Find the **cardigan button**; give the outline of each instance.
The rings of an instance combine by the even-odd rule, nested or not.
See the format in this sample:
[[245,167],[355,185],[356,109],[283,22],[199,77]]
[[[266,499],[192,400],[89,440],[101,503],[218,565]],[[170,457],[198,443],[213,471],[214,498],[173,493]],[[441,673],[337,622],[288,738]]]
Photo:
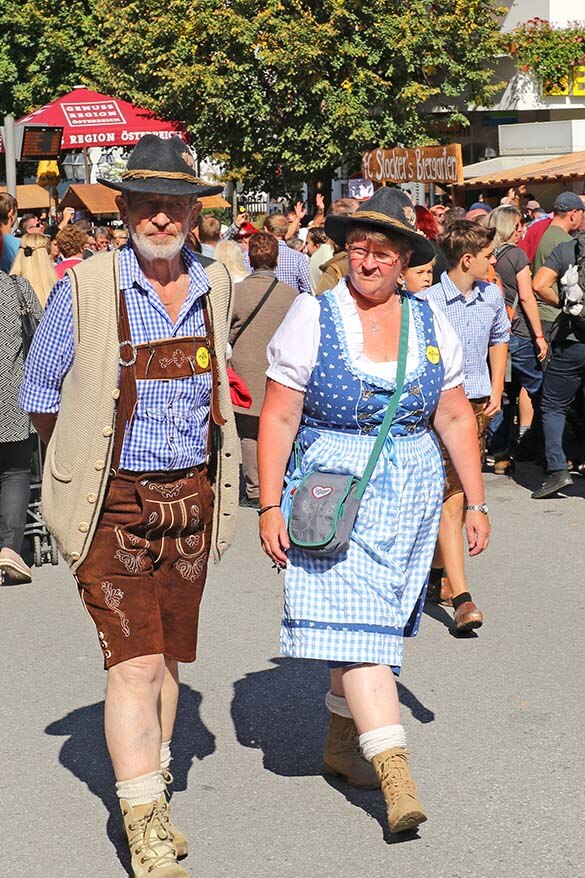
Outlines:
[[91,504],[97,503],[96,502],[97,498],[97,494],[91,493],[87,495],[87,501]]
[[71,561],[75,561],[79,560],[80,556],[80,553],[76,552],[71,552],[69,556],[69,557]]
[[94,465],[96,470],[99,471],[103,470],[105,467],[105,460],[101,459],[97,459],[99,460],[96,460]]
[[112,435],[113,433],[113,428],[110,426],[105,426],[102,431],[102,433],[104,437],[108,437]]
[[115,400],[117,400],[118,399],[120,395],[120,391],[119,388],[117,388],[113,390],[112,394],[112,398]]
[[83,521],[79,523],[78,530],[83,533],[87,533],[89,530],[89,523]]

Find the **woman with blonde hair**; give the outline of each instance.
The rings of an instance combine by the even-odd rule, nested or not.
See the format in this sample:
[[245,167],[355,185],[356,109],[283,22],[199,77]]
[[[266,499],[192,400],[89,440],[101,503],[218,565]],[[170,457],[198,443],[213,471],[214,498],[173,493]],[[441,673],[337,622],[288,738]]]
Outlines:
[[242,252],[237,244],[232,241],[221,241],[214,247],[214,259],[225,265],[234,284],[238,283],[245,279],[250,273],[246,266]]
[[21,240],[21,245],[11,269],[11,274],[20,276],[28,280],[32,287],[42,307],[44,308],[50,292],[58,278],[48,252],[48,239],[42,234],[24,234]]
[[[532,288],[532,279],[528,257],[517,245],[522,235],[523,226],[521,211],[515,205],[503,205],[494,209],[485,219],[486,227],[495,229],[494,243],[496,260],[495,269],[501,280],[508,313],[512,326],[509,346],[512,368],[512,384],[519,388],[519,441],[523,439],[532,424],[534,411],[538,409],[543,378],[542,364],[547,357],[547,345],[543,332],[537,303]],[[509,437],[511,425],[505,423],[504,416],[500,413],[492,421],[489,432],[491,436],[490,447],[496,458],[495,471],[499,474],[506,474],[511,466],[509,451]]]

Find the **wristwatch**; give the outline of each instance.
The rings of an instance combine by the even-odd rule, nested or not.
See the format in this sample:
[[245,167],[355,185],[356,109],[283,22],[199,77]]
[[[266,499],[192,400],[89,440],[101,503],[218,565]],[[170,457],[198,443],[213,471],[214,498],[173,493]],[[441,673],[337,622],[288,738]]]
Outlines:
[[489,510],[488,506],[485,502],[478,505],[466,505],[465,508],[466,511],[476,511],[481,512],[487,516]]

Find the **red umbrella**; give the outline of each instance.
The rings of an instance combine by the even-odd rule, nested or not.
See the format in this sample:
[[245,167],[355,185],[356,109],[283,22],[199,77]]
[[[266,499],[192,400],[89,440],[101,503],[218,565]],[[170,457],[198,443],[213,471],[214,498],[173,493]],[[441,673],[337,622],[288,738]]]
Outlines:
[[181,123],[173,123],[161,120],[152,111],[138,108],[131,103],[92,91],[81,85],[68,94],[44,106],[30,114],[18,120],[17,124],[33,123],[42,125],[63,127],[62,150],[66,151],[86,148],[94,146],[133,146],[145,133],[154,134],[166,139],[176,134],[186,139]]

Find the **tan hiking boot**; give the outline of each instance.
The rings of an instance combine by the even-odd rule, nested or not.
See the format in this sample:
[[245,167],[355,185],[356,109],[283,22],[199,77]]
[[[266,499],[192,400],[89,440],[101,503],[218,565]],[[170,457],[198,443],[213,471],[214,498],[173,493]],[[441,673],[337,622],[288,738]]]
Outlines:
[[352,786],[364,789],[376,789],[380,788],[380,782],[372,765],[363,757],[359,745],[359,737],[353,719],[342,717],[334,713],[330,713],[330,723],[323,756],[324,774],[340,775]]
[[177,855],[173,837],[170,831],[166,799],[163,793],[156,802],[132,807],[127,801],[122,799],[120,803],[130,850],[132,871],[134,878],[189,878],[188,874],[177,862]]
[[388,821],[391,832],[396,833],[413,829],[421,823],[428,820],[421,804],[416,795],[416,786],[411,776],[408,761],[408,751],[404,748],[399,747],[389,749],[373,757],[373,765],[380,780],[382,789],[387,805]]
[[167,769],[162,769],[161,772],[163,783],[165,784],[167,800],[167,812],[169,820],[169,827],[174,839],[178,860],[182,859],[188,856],[188,842],[185,835],[173,822],[171,816],[170,796],[169,787],[173,782],[174,778],[171,772]]

